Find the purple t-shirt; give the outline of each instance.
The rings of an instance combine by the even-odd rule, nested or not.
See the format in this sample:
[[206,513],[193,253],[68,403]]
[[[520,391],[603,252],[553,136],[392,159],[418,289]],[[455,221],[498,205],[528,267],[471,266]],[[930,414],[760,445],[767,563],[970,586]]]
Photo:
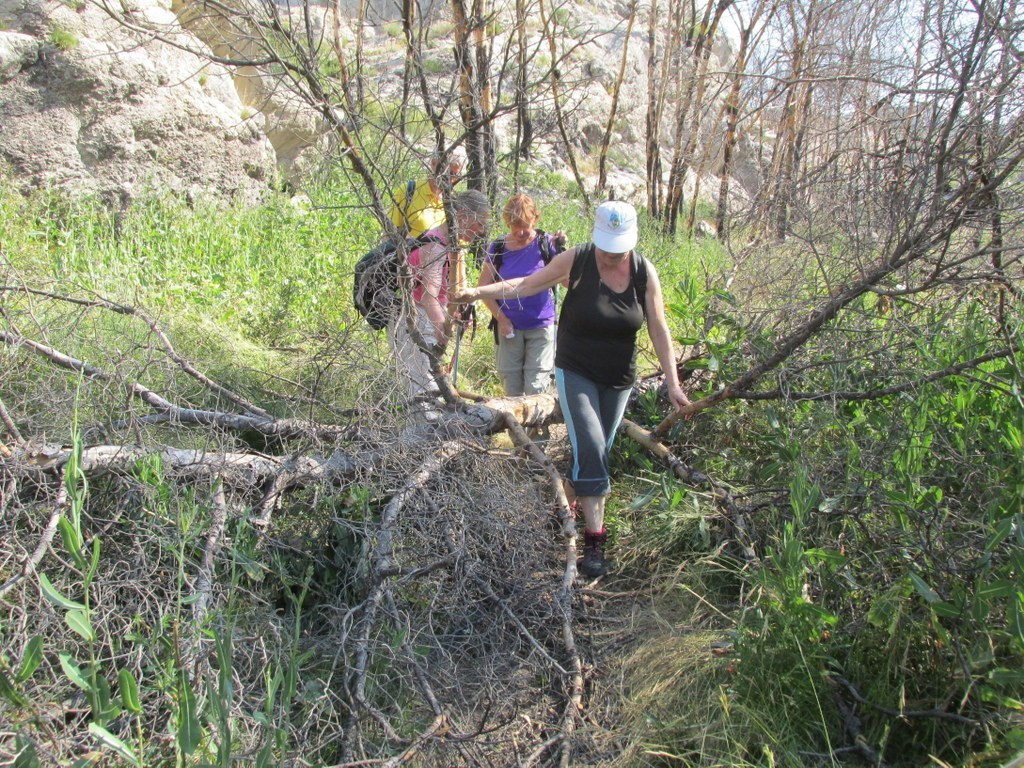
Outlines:
[[[532,330],[553,325],[555,318],[555,305],[552,290],[547,290],[534,296],[510,300],[499,300],[498,304],[517,330]],[[538,235],[527,247],[515,250],[505,250],[501,258],[500,278],[511,279],[529,275],[545,266],[540,249],[540,240]],[[495,244],[491,243],[488,250],[487,262],[493,265]],[[554,252],[553,246],[550,252]]]

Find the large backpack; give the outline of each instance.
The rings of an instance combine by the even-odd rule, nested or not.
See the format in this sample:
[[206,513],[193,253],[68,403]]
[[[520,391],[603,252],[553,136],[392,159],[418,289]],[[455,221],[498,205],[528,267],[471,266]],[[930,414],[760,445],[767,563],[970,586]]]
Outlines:
[[[398,293],[400,275],[398,253],[400,240],[387,239],[360,258],[355,267],[353,290],[353,305],[375,331],[386,327],[401,305]],[[418,238],[405,237],[405,250],[407,254],[429,242],[444,243],[443,239],[430,235],[423,235]]]
[[[500,273],[505,251],[505,243],[504,238],[499,238],[493,241],[489,249],[491,258],[491,263],[496,277],[501,280]],[[547,265],[555,255],[565,249],[552,250],[552,242],[543,230],[536,229],[542,262]],[[491,330],[496,344],[498,343],[497,320],[492,316],[488,326]],[[551,289],[557,303],[557,286]]]

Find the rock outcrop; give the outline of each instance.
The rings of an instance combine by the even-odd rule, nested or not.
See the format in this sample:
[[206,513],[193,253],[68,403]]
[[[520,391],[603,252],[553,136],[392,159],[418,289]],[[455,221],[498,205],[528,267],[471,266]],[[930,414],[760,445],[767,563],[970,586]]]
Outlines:
[[[89,2],[73,5],[45,0],[0,0],[0,153],[0,159],[23,190],[54,187],[97,193],[114,204],[123,204],[145,190],[169,190],[189,196],[211,195],[250,201],[260,198],[276,178],[275,154],[265,134],[263,114],[242,105],[229,71],[177,47],[136,35]],[[171,11],[152,3],[137,3],[132,11],[154,22],[174,22]],[[190,40],[190,46],[201,47],[199,40]]]

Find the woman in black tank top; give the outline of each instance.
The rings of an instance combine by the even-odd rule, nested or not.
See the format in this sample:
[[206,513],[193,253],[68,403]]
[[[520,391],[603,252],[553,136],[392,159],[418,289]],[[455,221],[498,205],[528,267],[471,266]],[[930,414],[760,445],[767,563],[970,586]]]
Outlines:
[[679,384],[674,351],[665,316],[660,284],[655,268],[634,250],[638,233],[635,209],[625,202],[609,201],[597,208],[592,241],[556,255],[547,266],[529,276],[468,289],[452,297],[452,301],[465,303],[481,299],[511,299],[534,295],[568,279],[568,287],[560,315],[556,347],[555,373],[560,403],[574,453],[569,479],[585,522],[583,558],[577,566],[588,578],[602,575],[608,570],[604,554],[606,535],[604,524],[605,499],[610,491],[608,457],[636,375],[636,337],[646,318],[649,334],[666,379],[670,401],[678,411],[690,403]]

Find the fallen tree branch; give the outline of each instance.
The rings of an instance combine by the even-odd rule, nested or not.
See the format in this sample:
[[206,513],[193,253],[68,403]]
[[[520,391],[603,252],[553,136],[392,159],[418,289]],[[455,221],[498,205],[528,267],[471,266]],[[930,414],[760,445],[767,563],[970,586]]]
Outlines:
[[567,676],[571,673],[561,665],[533,635],[525,625],[512,610],[506,600],[502,599],[486,581],[476,572],[475,568],[471,568],[468,573],[474,581],[485,593],[490,600],[501,609],[502,613],[514,624],[519,632],[536,651],[553,667],[561,674]]
[[215,558],[221,549],[226,528],[227,514],[227,502],[222,482],[217,481],[212,500],[212,518],[199,568],[194,582],[192,611],[194,624],[198,629],[203,626],[212,597]]
[[[344,435],[349,430],[335,425],[325,425],[314,421],[301,419],[279,419],[271,417],[228,413],[198,409],[184,408],[174,404],[138,382],[127,381],[123,382],[132,395],[159,411],[162,418],[153,419],[153,423],[165,422],[180,424],[193,424],[207,426],[219,426],[238,431],[252,430],[269,437],[291,438],[302,437],[333,441]],[[6,331],[0,331],[0,341],[15,347],[26,348],[58,366],[95,380],[108,381],[116,380],[112,374],[61,352],[49,346]],[[127,422],[119,422],[116,426],[122,426]]]
[[[335,480],[351,476],[376,464],[379,458],[375,452],[369,452],[357,458],[339,451],[326,457],[298,456],[286,459],[258,454],[230,452],[213,452],[193,449],[161,448],[147,448],[140,446],[102,445],[82,448],[80,465],[83,472],[100,472],[123,473],[130,472],[139,461],[151,457],[159,457],[164,467],[186,473],[232,477],[240,476],[250,481],[287,472],[293,484]],[[30,447],[14,452],[7,464],[13,468],[19,467],[25,471],[58,474],[71,456],[72,447],[50,446]]]
[[560,763],[568,766],[572,750],[572,738],[579,715],[583,710],[584,673],[582,659],[578,651],[572,626],[571,588],[576,576],[576,541],[575,520],[570,511],[561,476],[551,460],[530,440],[516,414],[511,411],[503,411],[503,421],[515,444],[528,450],[533,458],[543,465],[558,504],[563,533],[566,540],[566,560],[561,589],[556,593],[555,601],[561,615],[563,642],[570,664],[568,699],[562,718],[561,731],[558,738],[562,751]]
[[215,560],[222,546],[227,522],[227,503],[223,483],[216,478],[211,503],[211,521],[201,559],[193,584],[192,595],[192,614],[193,620],[187,636],[182,639],[181,659],[185,669],[191,669],[192,680],[203,680],[208,674],[208,664],[201,651],[202,636],[211,601],[214,586]]
[[687,465],[671,453],[665,445],[656,439],[655,435],[627,419],[623,419],[619,429],[668,466],[678,479],[689,485],[706,487],[710,489],[716,501],[723,509],[727,518],[737,531],[737,540],[747,561],[753,562],[758,560],[748,528],[745,515],[740,510],[733,499],[731,490],[713,480],[706,474]]
[[867,706],[881,713],[894,718],[905,719],[936,719],[947,720],[977,728],[983,724],[978,721],[955,713],[938,710],[897,710],[874,703],[864,697],[850,681],[838,675],[830,675],[826,678],[835,685],[845,688],[857,703]]
[[[736,392],[748,392],[751,386],[780,365],[837,317],[842,310],[866,293],[874,291],[882,281],[901,270],[925,258],[937,246],[946,247],[962,223],[961,213],[957,213],[957,205],[967,207],[973,197],[988,186],[965,182],[960,190],[937,207],[925,209],[930,212],[917,226],[916,230],[901,238],[888,253],[877,260],[873,268],[864,270],[860,278],[835,290],[810,315],[806,321],[780,340],[771,354],[753,365],[744,373],[712,394],[693,403],[667,417],[652,433],[657,437],[664,437],[681,418],[692,415],[726,400],[736,398]],[[953,271],[956,266],[936,267],[929,281],[939,284],[942,270]],[[1014,156],[1005,169],[1008,173],[1024,159],[1024,151]]]
[[[462,451],[462,445],[454,440],[441,444],[428,460],[408,476],[402,488],[394,494],[382,512],[373,558],[373,565],[369,578],[369,588],[364,602],[360,628],[355,640],[355,651],[350,686],[354,701],[378,723],[389,741],[404,746],[410,742],[398,734],[385,714],[372,705],[366,694],[366,685],[370,664],[370,642],[381,604],[384,600],[389,576],[394,567],[394,529],[404,504],[419,490],[453,457]],[[352,759],[350,738],[352,726],[346,728],[342,743],[342,758],[345,763]]]
[[269,526],[272,514],[285,490],[294,482],[294,475],[283,468],[280,472],[272,476],[269,484],[260,502],[255,508],[252,523],[257,526],[264,527]]
[[948,367],[917,379],[888,387],[861,392],[850,391],[828,392],[795,392],[778,389],[761,392],[733,390],[733,398],[751,401],[764,400],[785,400],[790,402],[831,400],[857,402],[879,399],[917,389],[932,382],[961,374],[965,371],[974,369],[986,362],[1013,356],[1016,350],[1008,347]]
[[268,417],[268,413],[248,400],[218,384],[201,372],[189,361],[177,353],[169,339],[153,318],[137,308],[117,303],[101,297],[88,300],[65,296],[26,287],[8,286],[0,286],[0,292],[6,291],[23,293],[52,299],[58,301],[88,308],[95,307],[106,309],[114,313],[138,318],[144,322],[161,343],[168,357],[179,366],[181,370],[210,390],[242,408],[252,415]]
[[22,580],[31,576],[44,556],[55,535],[60,517],[68,506],[67,490],[65,485],[62,481],[58,488],[50,518],[36,547],[32,553],[26,560],[20,572],[0,586],[0,596],[5,594]]
[[0,421],[17,444],[24,444],[24,439],[15,423],[9,414],[1,398],[0,400]]

